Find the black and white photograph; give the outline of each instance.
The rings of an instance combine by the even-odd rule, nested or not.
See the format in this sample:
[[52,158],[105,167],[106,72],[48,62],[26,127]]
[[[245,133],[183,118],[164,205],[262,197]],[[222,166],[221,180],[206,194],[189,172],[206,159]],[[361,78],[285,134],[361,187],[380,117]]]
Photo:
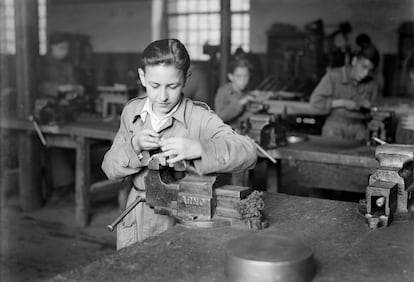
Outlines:
[[50,0],[0,0],[0,282],[132,281],[157,282],[414,282],[414,0]]

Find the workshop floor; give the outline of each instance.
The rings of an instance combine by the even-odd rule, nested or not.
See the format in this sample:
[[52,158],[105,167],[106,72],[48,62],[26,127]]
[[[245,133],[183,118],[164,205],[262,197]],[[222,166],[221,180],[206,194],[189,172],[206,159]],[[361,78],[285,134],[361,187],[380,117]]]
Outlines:
[[92,206],[92,218],[89,226],[85,228],[77,228],[75,222],[74,188],[53,194],[43,208],[34,212],[27,213],[20,210],[18,200],[18,195],[9,195],[0,210],[0,281],[4,282],[21,281],[42,281],[55,275],[86,264],[115,251],[115,242],[116,234],[106,230],[105,226],[113,220],[118,214],[117,199],[104,203],[97,203]]

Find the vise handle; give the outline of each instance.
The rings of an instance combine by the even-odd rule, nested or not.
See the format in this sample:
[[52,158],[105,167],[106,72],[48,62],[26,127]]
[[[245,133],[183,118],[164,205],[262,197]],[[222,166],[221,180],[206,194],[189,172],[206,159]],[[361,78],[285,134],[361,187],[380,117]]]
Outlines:
[[125,216],[129,214],[140,202],[145,202],[145,199],[139,196],[137,196],[137,198],[114,220],[111,224],[107,225],[107,229],[112,232],[115,228],[122,220]]

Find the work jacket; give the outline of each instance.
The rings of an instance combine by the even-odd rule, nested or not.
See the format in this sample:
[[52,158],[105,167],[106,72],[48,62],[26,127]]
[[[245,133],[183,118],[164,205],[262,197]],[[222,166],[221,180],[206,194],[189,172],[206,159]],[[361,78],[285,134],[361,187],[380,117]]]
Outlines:
[[[197,172],[202,175],[214,173],[231,173],[253,168],[257,159],[257,152],[254,142],[246,136],[242,136],[237,134],[203,103],[193,101],[183,96],[178,108],[159,132],[162,138],[177,137],[183,137],[200,140],[202,150],[201,158],[189,161],[188,164]],[[133,185],[141,190],[145,190],[144,179],[147,170],[146,165],[139,153],[135,152],[132,146],[132,137],[142,130],[147,128],[152,129],[150,119],[146,117],[145,121],[140,117],[147,97],[133,99],[125,106],[121,115],[120,127],[109,150],[104,157],[102,168],[109,179],[121,179],[133,175]]]
[[218,116],[225,122],[236,127],[238,126],[237,123],[238,118],[243,114],[245,110],[245,106],[238,101],[242,98],[245,97],[246,93],[239,92],[234,90],[231,81],[218,89],[215,99],[215,110]]
[[328,114],[322,131],[322,135],[341,138],[359,140],[365,139],[367,134],[366,129],[366,114],[359,111],[351,111],[344,108],[340,108],[332,109],[332,100],[337,99],[346,99],[354,101],[357,105],[361,105],[366,101],[372,102],[376,99],[378,91],[378,87],[374,80],[363,83],[358,83],[351,80],[349,67],[332,68],[326,73],[311,95],[310,102],[313,107],[322,113]]

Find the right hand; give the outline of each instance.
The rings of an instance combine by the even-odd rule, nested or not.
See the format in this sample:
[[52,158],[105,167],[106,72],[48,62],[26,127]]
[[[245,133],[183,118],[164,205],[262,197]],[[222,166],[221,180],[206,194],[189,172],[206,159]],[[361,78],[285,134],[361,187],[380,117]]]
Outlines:
[[250,95],[246,95],[246,96],[240,99],[239,102],[243,105],[247,104],[249,102],[254,100],[256,98]]
[[159,148],[160,137],[159,133],[156,132],[150,129],[144,129],[137,134],[132,137],[132,145],[135,151],[138,153],[142,151],[146,151]]
[[69,92],[74,91],[76,90],[76,86],[71,84],[67,84],[63,85],[59,85],[58,87],[58,91],[61,92]]

